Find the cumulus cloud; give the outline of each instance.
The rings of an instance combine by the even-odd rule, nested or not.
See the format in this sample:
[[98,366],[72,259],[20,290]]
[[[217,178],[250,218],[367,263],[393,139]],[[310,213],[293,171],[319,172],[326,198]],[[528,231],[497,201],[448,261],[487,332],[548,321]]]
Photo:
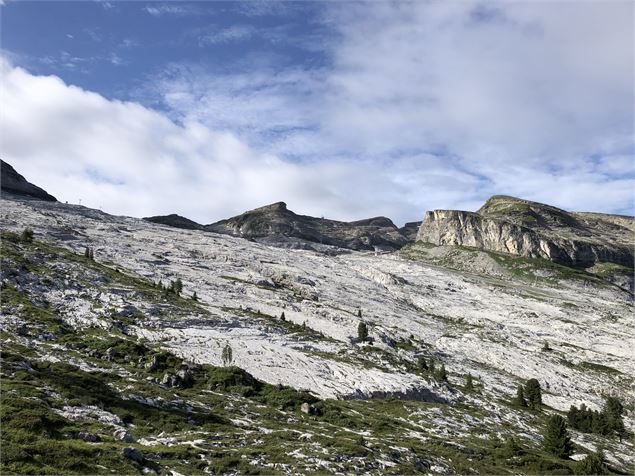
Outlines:
[[[175,117],[196,120],[213,127],[236,132],[244,140],[274,154],[295,160],[314,160],[326,157],[356,157],[398,169],[405,160],[416,170],[417,156],[440,155],[449,171],[481,177],[477,197],[466,195],[462,203],[485,199],[491,193],[516,194],[570,208],[633,212],[633,163],[622,158],[633,156],[633,4],[628,2],[563,2],[547,5],[540,2],[385,2],[329,4],[321,21],[331,29],[331,40],[323,45],[331,62],[318,68],[294,68],[253,67],[241,73],[219,74],[183,66],[173,68],[151,87]],[[428,207],[442,194],[441,187],[419,182],[418,201]],[[423,171],[430,165],[423,160],[418,166]],[[619,167],[621,176],[609,172]],[[460,205],[452,200],[445,207]]]
[[[172,65],[146,89],[162,102],[162,113],[133,102],[118,102],[61,82],[60,78],[37,76],[7,63],[3,66],[2,156],[32,180],[63,200],[78,201],[112,212],[139,216],[177,212],[204,223],[282,199],[298,212],[350,220],[382,214],[401,222],[419,219],[428,208],[476,209],[490,194],[509,194],[579,210],[634,213],[635,173],[633,161],[633,49],[632,4],[627,2],[564,2],[547,6],[539,2],[480,3],[476,2],[373,2],[369,3],[328,3],[321,20],[333,33],[322,45],[328,61],[318,67],[295,66],[281,69],[264,62],[230,73],[209,72],[199,67]],[[228,41],[237,35],[223,33]]]
[[284,199],[296,211],[345,219],[353,219],[380,214],[401,218],[420,215],[419,207],[410,202],[403,177],[409,176],[407,163],[402,170],[393,172],[376,164],[327,160],[306,164],[290,163],[270,154],[258,152],[229,132],[213,130],[199,122],[191,121],[177,123],[159,113],[132,102],[111,101],[99,95],[65,83],[56,76],[36,76],[5,61],[2,68],[4,105],[0,123],[2,134],[0,155],[31,180],[62,200],[102,208],[108,212],[141,216],[172,212],[181,213],[202,222],[208,222],[264,204]]

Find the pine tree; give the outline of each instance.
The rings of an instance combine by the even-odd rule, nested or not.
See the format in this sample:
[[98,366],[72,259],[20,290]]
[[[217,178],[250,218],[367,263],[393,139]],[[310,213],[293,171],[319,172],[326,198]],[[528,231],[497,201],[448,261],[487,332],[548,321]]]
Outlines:
[[192,295],[192,300],[194,301],[198,301],[198,297],[196,292],[194,291]]
[[523,386],[519,383],[517,390],[516,396],[514,402],[517,405],[523,407],[527,407],[527,400],[526,402]]
[[436,375],[437,379],[443,382],[447,382],[448,378],[447,372],[444,364],[442,364],[439,370]]
[[417,364],[420,371],[424,372],[428,371],[428,365],[426,360],[425,357],[421,356],[417,359]]
[[179,279],[178,277],[174,283],[174,290],[175,294],[180,295],[183,289],[183,284],[180,278]]
[[284,311],[282,311],[280,318],[282,321],[286,321],[286,317]]
[[609,432],[615,432],[620,438],[620,442],[625,432],[625,429],[622,414],[623,416],[624,409],[623,405],[617,397],[612,396],[608,396],[603,407],[602,412],[605,416]]
[[575,469],[576,474],[587,475],[603,475],[608,473],[608,471],[604,461],[604,456],[602,448],[599,446],[597,452],[588,454],[586,458],[578,462]]
[[564,418],[557,414],[551,416],[548,421],[544,435],[543,446],[546,451],[555,456],[561,458],[567,458],[572,452],[572,444],[569,436]]
[[529,379],[525,385],[524,392],[527,402],[528,406],[533,409],[540,409],[542,404],[541,391],[540,384],[537,379]]
[[465,391],[470,392],[474,390],[473,379],[471,373],[468,373],[466,377],[465,390]]
[[229,343],[227,343],[224,347],[222,351],[222,355],[221,355],[224,366],[228,366],[232,363],[233,359],[233,352],[231,347]]
[[358,309],[358,314],[357,314],[359,319],[363,318],[362,317],[362,310],[360,309]]
[[25,228],[21,234],[20,236],[20,240],[27,243],[33,242],[34,236],[34,231],[29,228]]
[[85,258],[90,259],[90,251],[88,247],[85,247],[84,256]]
[[366,341],[368,337],[368,329],[366,323],[362,321],[360,321],[358,325],[357,334],[358,332],[358,339],[361,341]]

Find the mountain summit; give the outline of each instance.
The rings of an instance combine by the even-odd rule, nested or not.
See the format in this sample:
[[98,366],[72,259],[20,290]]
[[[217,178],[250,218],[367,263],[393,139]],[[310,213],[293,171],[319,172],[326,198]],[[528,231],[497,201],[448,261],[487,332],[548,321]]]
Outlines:
[[3,194],[7,193],[20,196],[25,196],[41,200],[50,201],[57,201],[56,198],[49,194],[41,188],[29,182],[9,164],[3,160],[0,159],[1,172],[0,175],[0,187]]
[[635,217],[585,212],[569,212],[549,205],[507,196],[498,195],[490,198],[476,213],[456,210],[436,210],[427,212],[417,235],[417,240],[440,245],[458,245],[533,258],[544,258],[563,265],[587,268],[597,263],[612,263],[632,268],[634,259],[633,250],[633,234],[635,230]]
[[391,220],[385,217],[377,217],[351,222],[346,222],[300,215],[289,210],[285,202],[277,202],[272,204],[254,209],[234,217],[205,226],[206,230],[265,242],[271,244],[283,245],[295,247],[312,247],[311,243],[329,245],[356,250],[396,250],[411,241],[400,232]]

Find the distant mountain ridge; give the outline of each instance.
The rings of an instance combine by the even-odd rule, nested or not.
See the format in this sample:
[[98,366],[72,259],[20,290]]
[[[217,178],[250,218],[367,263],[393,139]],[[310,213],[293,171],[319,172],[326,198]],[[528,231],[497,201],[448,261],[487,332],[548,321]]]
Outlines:
[[0,188],[3,194],[8,193],[20,196],[25,196],[36,199],[48,201],[57,201],[57,199],[41,188],[29,182],[9,164],[3,160],[0,159]]
[[476,213],[457,210],[436,210],[427,212],[417,235],[417,240],[440,245],[460,245],[533,258],[544,258],[567,266],[589,267],[597,263],[607,262],[633,268],[634,256],[635,217],[585,212],[570,212],[548,205],[512,197],[499,195],[491,197]]
[[346,222],[300,215],[289,210],[285,202],[277,202],[269,205],[251,210],[237,216],[204,226],[205,230],[266,242],[270,244],[297,244],[316,243],[357,250],[372,250],[379,249],[388,251],[399,249],[410,241],[394,224],[388,217],[377,217],[351,222]]

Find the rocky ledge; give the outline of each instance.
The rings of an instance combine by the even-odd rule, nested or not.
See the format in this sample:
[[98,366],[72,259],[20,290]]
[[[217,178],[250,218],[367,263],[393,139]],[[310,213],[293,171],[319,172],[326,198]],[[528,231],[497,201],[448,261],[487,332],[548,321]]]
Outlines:
[[506,196],[493,196],[476,212],[453,210],[436,210],[427,212],[417,235],[417,240],[440,245],[460,245],[532,258],[544,258],[564,265],[586,268],[599,263],[612,263],[630,268],[634,267],[633,239],[635,228],[635,217],[594,213],[582,213],[570,212],[548,205]]

